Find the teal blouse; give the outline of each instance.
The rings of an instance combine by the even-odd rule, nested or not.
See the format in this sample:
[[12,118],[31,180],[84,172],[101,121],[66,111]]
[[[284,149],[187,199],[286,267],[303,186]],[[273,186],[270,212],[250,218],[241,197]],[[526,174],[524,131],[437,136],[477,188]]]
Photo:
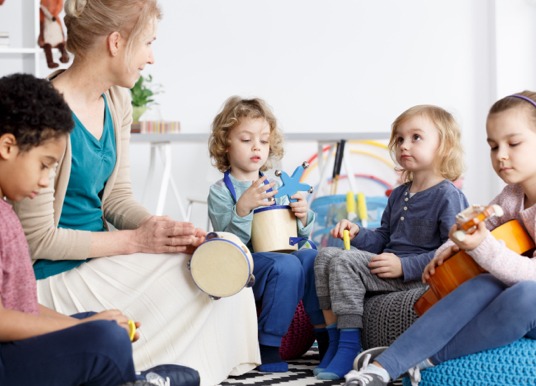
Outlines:
[[[100,139],[95,138],[84,126],[74,113],[72,114],[75,125],[70,135],[72,150],[72,160],[71,171],[66,194],[59,222],[59,227],[68,229],[85,230],[98,232],[106,230],[105,222],[102,209],[102,191],[115,166],[116,160],[116,143],[112,118],[104,94],[105,112],[103,133]],[[75,268],[88,260],[48,260],[42,259],[35,262],[33,266],[37,279],[41,279]]]

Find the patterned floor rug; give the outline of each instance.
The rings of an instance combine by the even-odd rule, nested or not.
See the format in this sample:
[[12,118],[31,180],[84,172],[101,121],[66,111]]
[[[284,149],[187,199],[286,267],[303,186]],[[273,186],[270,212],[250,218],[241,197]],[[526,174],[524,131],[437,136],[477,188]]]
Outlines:
[[[345,380],[329,381],[318,380],[313,374],[313,370],[318,364],[318,350],[314,345],[302,358],[289,361],[289,371],[284,373],[263,373],[253,370],[243,375],[229,378],[218,386],[244,386],[249,385],[266,386],[273,385],[296,386],[321,385],[327,386],[332,385],[343,385]],[[398,386],[402,384],[401,382],[393,382],[391,386]]]

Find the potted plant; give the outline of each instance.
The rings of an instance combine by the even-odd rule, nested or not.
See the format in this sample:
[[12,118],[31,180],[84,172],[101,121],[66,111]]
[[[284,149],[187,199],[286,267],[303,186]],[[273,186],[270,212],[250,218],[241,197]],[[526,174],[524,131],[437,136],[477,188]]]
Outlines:
[[157,85],[153,84],[151,75],[144,76],[142,75],[135,84],[130,90],[131,94],[133,110],[133,123],[138,123],[141,116],[147,109],[150,105],[155,104],[154,100],[154,96],[160,92],[157,88]]

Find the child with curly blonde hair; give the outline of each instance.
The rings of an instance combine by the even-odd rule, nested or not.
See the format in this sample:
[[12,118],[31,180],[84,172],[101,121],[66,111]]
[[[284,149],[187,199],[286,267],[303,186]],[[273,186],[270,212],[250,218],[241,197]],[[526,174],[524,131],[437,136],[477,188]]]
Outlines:
[[304,307],[316,329],[319,344],[327,339],[322,312],[319,308],[314,281],[314,261],[317,251],[313,249],[301,249],[291,253],[254,252],[251,242],[251,229],[254,209],[275,204],[289,205],[296,218],[298,236],[309,237],[315,217],[301,193],[291,196],[292,203],[285,196],[275,200],[273,196],[277,193],[275,182],[270,182],[262,173],[270,168],[271,161],[281,159],[284,153],[283,136],[277,125],[276,118],[266,103],[260,99],[243,99],[234,95],[226,101],[221,112],[214,118],[209,145],[210,156],[218,170],[224,173],[224,177],[211,186],[208,201],[209,216],[215,230],[235,233],[253,252],[255,283],[253,287],[255,299],[262,309],[258,318],[259,338],[262,363],[258,370],[268,372],[284,372],[288,370],[288,364],[282,360],[279,351],[282,338],[287,332],[299,301],[303,300]]

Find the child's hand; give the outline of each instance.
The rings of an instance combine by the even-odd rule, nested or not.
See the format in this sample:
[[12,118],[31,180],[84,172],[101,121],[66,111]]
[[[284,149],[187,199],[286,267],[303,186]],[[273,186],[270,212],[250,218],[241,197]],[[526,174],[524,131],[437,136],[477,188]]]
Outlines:
[[376,275],[381,278],[397,278],[401,277],[403,273],[402,266],[401,262],[399,257],[392,253],[384,253],[377,255],[373,256],[368,265],[371,271],[371,273]]
[[457,245],[453,245],[447,248],[446,248],[434,257],[427,265],[423,271],[422,278],[422,283],[426,283],[430,280],[431,276],[435,274],[436,267],[440,266],[445,261],[451,257],[461,249]]
[[449,233],[449,238],[462,250],[471,250],[476,248],[487,236],[489,232],[485,225],[485,221],[480,221],[475,217],[474,221],[476,225],[476,229],[470,233],[466,233],[462,241],[458,239],[455,235],[455,233],[459,228],[455,225],[452,227]]
[[297,193],[290,197],[298,201],[292,202],[290,202],[290,206],[292,211],[297,218],[301,220],[303,225],[305,226],[307,222],[308,206],[307,201],[306,201],[301,193]]
[[[120,327],[124,328],[129,335],[130,333],[129,318],[120,311],[116,309],[112,309],[110,310],[106,310],[98,313],[87,318],[81,320],[81,322],[85,322],[99,320],[109,320],[116,321]],[[134,334],[133,342],[139,339],[139,332],[136,331],[135,336]],[[136,328],[137,330],[141,324],[140,322],[135,322]]]
[[[135,321],[136,330],[134,334],[134,336],[131,340],[132,342],[136,342],[140,337],[140,332],[139,334],[138,330],[141,325],[141,323],[137,321]],[[130,326],[129,328],[129,334],[130,332]]]
[[349,235],[351,240],[352,239],[358,234],[359,230],[359,226],[356,224],[346,219],[343,219],[332,229],[330,233],[333,237],[341,239],[343,239],[343,233],[345,229],[349,230]]
[[237,214],[241,217],[245,217],[253,210],[261,206],[267,206],[272,205],[276,202],[272,198],[277,192],[276,188],[270,192],[266,192],[275,186],[275,181],[265,185],[264,181],[267,180],[267,176],[264,176],[253,182],[251,186],[242,194],[236,205]]

